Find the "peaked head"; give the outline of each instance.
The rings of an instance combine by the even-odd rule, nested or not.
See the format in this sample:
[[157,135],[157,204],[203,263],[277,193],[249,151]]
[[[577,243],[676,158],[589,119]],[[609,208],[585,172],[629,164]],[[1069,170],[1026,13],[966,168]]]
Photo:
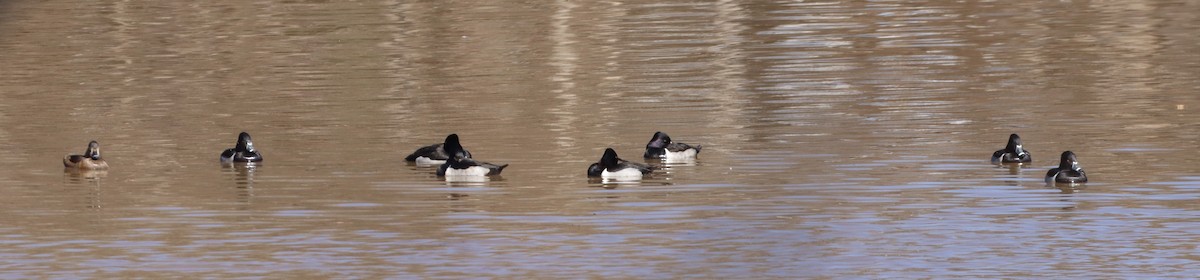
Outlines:
[[618,163],[618,158],[616,152],[611,148],[607,148],[604,153],[600,161],[601,165],[606,168],[611,167],[615,167]]
[[1006,152],[1011,153],[1017,154],[1019,155],[1024,153],[1022,141],[1017,134],[1011,134],[1005,149]]
[[100,150],[98,142],[93,140],[89,144],[87,149],[84,154],[84,157],[86,157],[90,158],[94,160],[98,160],[101,159]]
[[239,151],[252,152],[256,151],[253,145],[251,137],[248,133],[242,131],[239,135],[237,144],[235,150]]
[[655,133],[650,141],[646,146],[648,148],[664,148],[671,143],[671,139],[667,134],[660,131]]
[[442,149],[453,159],[460,157],[470,157],[464,150],[461,145],[459,141],[459,137],[455,134],[450,134],[445,138]]
[[1061,169],[1080,170],[1081,168],[1079,164],[1075,154],[1070,151],[1064,151],[1061,156],[1059,168]]

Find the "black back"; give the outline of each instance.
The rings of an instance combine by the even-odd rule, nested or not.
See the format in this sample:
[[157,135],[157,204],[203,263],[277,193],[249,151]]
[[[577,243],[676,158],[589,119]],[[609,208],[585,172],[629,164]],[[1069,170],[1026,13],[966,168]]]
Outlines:
[[[405,157],[405,161],[416,161],[416,159],[423,156],[433,160],[447,160],[451,155],[445,151],[443,147],[444,143],[439,143],[419,148],[411,154]],[[468,158],[472,156],[469,151],[462,149],[462,153]]]
[[448,158],[448,157],[444,150],[440,148],[443,147],[441,143],[426,146],[419,148],[413,152],[409,155],[405,157],[405,161],[416,161],[417,158],[423,156],[431,159],[438,160],[444,160]]

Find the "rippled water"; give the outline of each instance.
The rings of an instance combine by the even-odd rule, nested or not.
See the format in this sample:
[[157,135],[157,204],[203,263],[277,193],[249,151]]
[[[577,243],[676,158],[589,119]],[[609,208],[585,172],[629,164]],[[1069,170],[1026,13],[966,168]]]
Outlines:
[[[1191,1],[855,1],[697,1],[625,2],[551,1],[280,1],[128,2],[5,1],[0,12],[0,164],[0,277],[133,277],[574,278],[951,278],[1188,278],[1196,276],[1200,178],[1200,130],[1195,113],[1200,106],[1199,5]],[[678,141],[705,146],[696,162],[670,163],[666,171],[638,182],[605,183],[586,179],[584,170],[609,146],[635,162],[653,132],[662,130]],[[410,165],[401,158],[418,147],[438,142],[456,132],[477,159],[512,164],[502,175],[485,182],[443,182],[430,167]],[[1083,186],[1046,186],[1041,179],[1063,150],[1074,150],[1093,181]],[[99,140],[112,170],[100,173],[63,172],[59,163],[63,154],[82,152],[91,139]],[[221,166],[216,155],[233,145],[239,131],[249,131],[267,160],[260,166]],[[1020,133],[1035,162],[1023,169],[992,166],[987,157],[1012,133]]]

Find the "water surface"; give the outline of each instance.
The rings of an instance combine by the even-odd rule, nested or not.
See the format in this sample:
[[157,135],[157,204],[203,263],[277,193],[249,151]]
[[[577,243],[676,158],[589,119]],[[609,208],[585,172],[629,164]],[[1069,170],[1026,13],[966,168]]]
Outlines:
[[[118,277],[557,278],[1043,278],[1194,278],[1200,194],[1200,128],[1196,121],[1200,72],[1199,5],[1188,1],[913,1],[909,2],[769,1],[534,1],[208,1],[195,3],[6,1],[0,9],[0,165],[0,277]],[[608,146],[635,162],[654,131],[667,131],[676,141],[705,145],[697,161],[669,164],[667,170],[638,182],[605,183],[585,178],[585,170]],[[437,142],[454,132],[478,159],[512,165],[501,176],[482,182],[447,182],[401,158],[416,148]],[[1082,186],[1046,186],[1041,179],[1064,149],[1077,153],[1092,182]],[[260,166],[222,166],[216,158],[243,131],[250,132],[267,160]],[[1012,132],[1021,134],[1035,161],[1022,169],[989,165],[987,158]],[[80,152],[95,138],[113,169],[99,173],[62,171],[62,155]]]

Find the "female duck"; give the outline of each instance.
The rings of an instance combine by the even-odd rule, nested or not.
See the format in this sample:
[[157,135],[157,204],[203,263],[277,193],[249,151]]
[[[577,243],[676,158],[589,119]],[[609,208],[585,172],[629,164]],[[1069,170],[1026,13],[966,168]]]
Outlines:
[[991,159],[993,164],[1010,163],[1027,163],[1031,162],[1031,154],[1023,149],[1023,145],[1020,137],[1016,134],[1011,134],[1005,148],[994,152]]
[[646,146],[646,150],[644,154],[644,158],[686,159],[695,158],[700,151],[702,147],[701,145],[691,146],[687,144],[672,142],[671,138],[666,133],[660,132],[656,132],[650,141]]
[[[443,147],[443,142],[431,145],[422,147],[416,150],[404,159],[407,161],[422,165],[437,165],[444,164],[450,156]],[[465,149],[461,151],[469,158],[471,157],[470,152]]]
[[591,164],[588,169],[588,177],[613,178],[640,178],[644,175],[650,174],[657,167],[649,165],[631,162],[618,158],[616,152],[611,148],[607,148],[599,162]]
[[436,172],[437,176],[484,176],[499,175],[509,164],[498,165],[480,161],[476,161],[471,158],[470,154],[463,149],[456,134],[450,134],[442,145],[442,149],[449,155],[445,162],[440,166]]
[[262,155],[254,148],[250,135],[245,132],[240,132],[237,143],[234,148],[226,149],[220,156],[220,160],[223,162],[261,162],[263,159]]
[[1045,180],[1048,184],[1057,182],[1058,183],[1085,183],[1088,181],[1086,174],[1079,164],[1074,153],[1070,151],[1065,151],[1062,153],[1059,167],[1051,169],[1046,174]]
[[84,154],[82,155],[66,155],[63,160],[64,167],[72,169],[87,170],[104,170],[108,169],[108,164],[101,158],[98,142],[93,140],[89,144]]

